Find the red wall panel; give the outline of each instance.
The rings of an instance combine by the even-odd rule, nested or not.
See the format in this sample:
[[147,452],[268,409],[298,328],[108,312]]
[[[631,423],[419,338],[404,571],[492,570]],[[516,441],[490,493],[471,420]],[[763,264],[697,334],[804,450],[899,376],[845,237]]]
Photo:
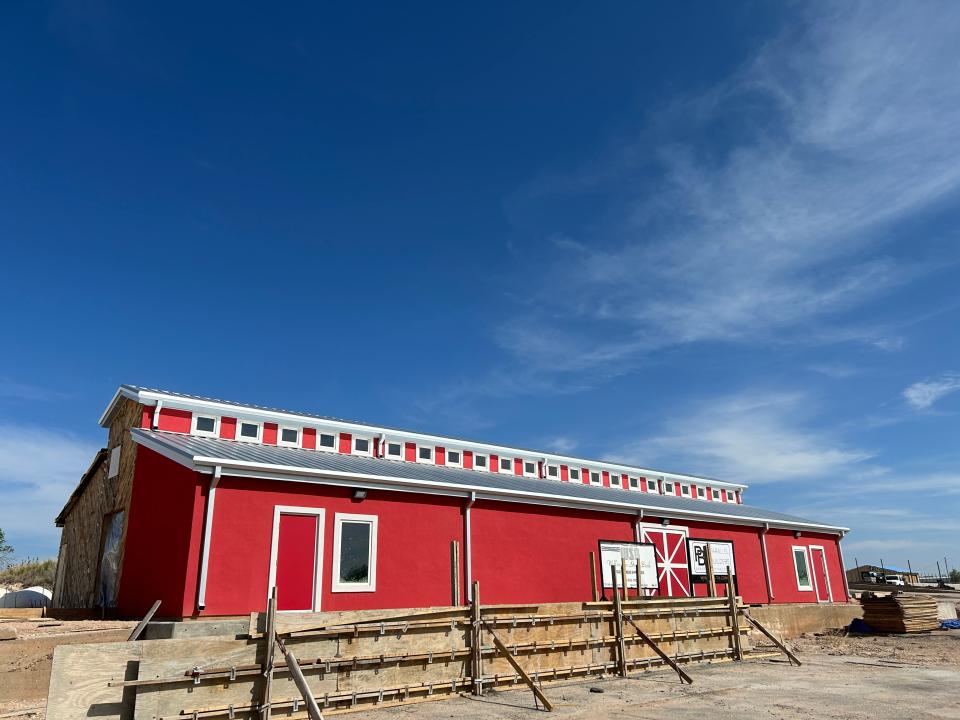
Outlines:
[[[775,529],[771,529],[766,536],[766,542],[775,602],[816,602],[816,592],[811,590],[798,590],[792,551],[792,546],[822,546],[827,561],[830,584],[834,602],[846,602],[844,580],[840,562],[836,536],[803,532],[800,538],[795,538],[790,531]],[[811,564],[810,572],[814,572]]]
[[352,435],[349,433],[340,433],[339,438],[339,452],[343,454],[350,454],[352,451]]
[[180,617],[194,613],[204,509],[209,479],[144,447],[138,447],[118,597],[118,612],[128,616],[143,616],[157,598],[161,600],[158,617]]
[[411,462],[416,462],[417,450],[415,443],[407,442],[404,447],[404,457],[406,461]]
[[560,467],[560,477],[561,481],[569,481],[569,474],[567,465],[562,464]]
[[436,465],[445,465],[446,461],[445,454],[446,452],[444,447],[436,446],[434,456],[434,461]]
[[278,429],[278,425],[274,423],[264,423],[262,433],[262,442],[266,445],[277,445]]
[[462,457],[463,461],[463,467],[466,469],[473,469],[473,455],[472,451],[465,450]]
[[316,428],[304,428],[303,433],[302,444],[304,449],[316,449],[317,433]]
[[159,419],[158,430],[183,433],[189,433],[191,429],[192,412],[170,408],[161,408]]
[[236,437],[237,419],[232,417],[222,417],[220,423],[220,437],[225,439],[234,440]]
[[313,610],[318,523],[318,517],[313,515],[281,514],[279,521],[276,577],[277,597],[277,611],[293,610],[308,611]]

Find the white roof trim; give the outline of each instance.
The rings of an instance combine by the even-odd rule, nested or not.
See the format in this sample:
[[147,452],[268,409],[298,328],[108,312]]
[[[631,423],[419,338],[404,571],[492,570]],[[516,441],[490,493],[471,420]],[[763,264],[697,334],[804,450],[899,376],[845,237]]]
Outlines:
[[350,432],[383,433],[388,437],[441,446],[451,443],[458,448],[478,449],[490,454],[518,457],[530,456],[578,468],[587,467],[620,470],[628,474],[742,490],[746,489],[748,485],[709,478],[649,469],[596,459],[591,459],[548,453],[538,450],[522,449],[482,442],[350,422],[344,420],[326,419],[300,414],[248,407],[206,399],[185,398],[164,392],[121,386],[100,419],[100,424],[104,427],[121,395],[151,407],[161,400],[166,407],[176,407],[184,409],[200,409],[233,417],[300,424],[321,429],[327,428]]
[[[761,526],[766,525],[788,529],[803,529],[829,533],[845,534],[848,528],[741,516],[719,515],[704,511],[666,509],[662,507],[583,498],[579,499],[542,493],[503,489],[494,489],[481,485],[474,486],[385,476],[234,460],[209,456],[195,456],[172,449],[167,445],[138,433],[131,433],[134,441],[198,472],[212,473],[217,466],[234,476],[286,481],[322,482],[321,484],[346,485],[386,490],[448,495],[466,497],[475,492],[477,499],[483,499],[617,512],[635,515],[640,511],[649,512],[654,516],[675,519],[697,519],[720,524]],[[638,497],[639,493],[633,493],[631,497]]]

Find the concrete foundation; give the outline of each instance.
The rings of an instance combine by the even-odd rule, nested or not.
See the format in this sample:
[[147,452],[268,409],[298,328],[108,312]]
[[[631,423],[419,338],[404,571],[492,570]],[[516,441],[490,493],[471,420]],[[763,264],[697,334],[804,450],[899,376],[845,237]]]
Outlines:
[[786,604],[749,607],[749,614],[776,635],[788,639],[807,633],[822,632],[829,629],[836,629],[848,626],[853,619],[862,617],[862,609],[858,602],[815,605],[811,604]]

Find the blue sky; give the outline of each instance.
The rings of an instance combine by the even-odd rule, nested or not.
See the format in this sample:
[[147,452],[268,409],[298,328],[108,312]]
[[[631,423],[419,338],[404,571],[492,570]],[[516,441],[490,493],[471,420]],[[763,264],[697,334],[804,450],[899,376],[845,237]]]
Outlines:
[[141,5],[93,0],[19,4],[7,9],[0,33],[0,299],[0,524],[20,556],[54,554],[58,539],[51,521],[105,436],[95,422],[118,384],[125,382],[594,456],[748,482],[747,502],[854,528],[845,542],[847,559],[931,568],[960,541],[960,299],[957,289],[960,170],[960,8],[953,3],[731,4],[549,3],[284,5],[243,8],[234,3]]

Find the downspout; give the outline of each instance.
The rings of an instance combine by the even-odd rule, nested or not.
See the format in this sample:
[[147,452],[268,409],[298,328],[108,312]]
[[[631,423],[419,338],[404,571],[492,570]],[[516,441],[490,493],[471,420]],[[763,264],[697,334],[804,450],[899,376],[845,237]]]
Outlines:
[[151,430],[157,430],[159,426],[160,414],[163,404],[162,400],[157,400],[154,411]]
[[841,541],[845,535],[844,533],[839,533],[837,540],[837,549],[844,586],[845,592],[845,602],[850,603],[850,594],[844,560],[841,545]]
[[762,558],[765,576],[766,586],[768,597],[768,602],[772,602],[775,597],[773,593],[771,577],[769,568],[765,538],[766,533],[769,529],[769,524],[765,522],[760,532],[760,541]]
[[471,509],[474,504],[476,497],[476,493],[472,491],[468,494],[468,499],[464,509],[464,546],[466,581],[466,592],[465,596],[468,600],[472,600],[473,595],[472,564],[471,521]]
[[644,512],[642,508],[637,512],[638,513],[634,520],[634,528],[635,542],[640,543],[641,539],[640,523],[642,522],[644,516]]
[[203,543],[202,545],[200,575],[197,599],[197,607],[198,611],[205,609],[205,599],[208,571],[210,547],[212,532],[213,516],[217,485],[221,476],[222,466],[216,465],[211,477],[205,510]]

